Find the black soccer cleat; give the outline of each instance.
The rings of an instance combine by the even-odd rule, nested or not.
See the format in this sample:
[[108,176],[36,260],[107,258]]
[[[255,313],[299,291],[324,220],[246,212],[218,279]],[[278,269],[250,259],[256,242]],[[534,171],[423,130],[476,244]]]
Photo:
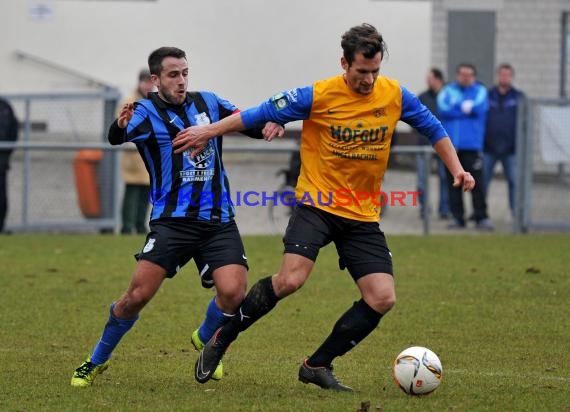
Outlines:
[[223,356],[227,348],[217,339],[221,329],[220,327],[206,344],[200,353],[199,357],[195,365],[195,379],[200,383],[205,383],[211,379]]
[[329,367],[312,367],[307,364],[307,360],[306,358],[299,370],[299,380],[305,384],[310,383],[314,384],[324,389],[342,392],[353,392],[353,389],[341,383],[334,374],[332,365]]

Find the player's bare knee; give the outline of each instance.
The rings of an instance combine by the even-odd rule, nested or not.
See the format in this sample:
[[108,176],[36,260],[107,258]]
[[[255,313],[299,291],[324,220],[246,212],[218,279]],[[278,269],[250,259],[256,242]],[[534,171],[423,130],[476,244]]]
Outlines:
[[247,282],[244,276],[244,279],[238,278],[227,278],[222,280],[218,280],[216,284],[217,300],[224,306],[239,306],[245,297],[246,290],[247,286]]
[[116,302],[113,311],[113,315],[119,318],[124,318],[122,319],[130,318],[138,314],[142,308],[142,306],[138,305],[130,296],[129,294],[125,294]]
[[376,310],[381,313],[385,314],[391,310],[394,306],[396,302],[396,298],[394,294],[384,296],[378,301]]
[[239,298],[240,295],[244,297],[247,287],[247,272],[245,268],[239,265],[228,265],[213,271],[213,277],[218,295],[223,295],[224,297],[235,296]]
[[243,301],[245,297],[245,288],[240,287],[230,290],[225,289],[223,292],[218,289],[217,290],[216,300],[221,310],[227,313],[234,313]]
[[147,303],[152,299],[152,295],[148,293],[142,288],[134,288],[136,289],[129,290],[125,296],[125,309],[129,312],[136,312],[135,314],[142,310]]
[[285,273],[281,273],[275,276],[273,281],[274,289],[276,295],[281,298],[289,295],[293,293],[302,287],[305,283],[306,277],[299,273],[293,272]]
[[365,300],[371,308],[372,308],[376,311],[382,314],[386,314],[388,312],[394,307],[396,300],[395,294],[391,293],[386,294],[381,294],[374,296],[366,296]]

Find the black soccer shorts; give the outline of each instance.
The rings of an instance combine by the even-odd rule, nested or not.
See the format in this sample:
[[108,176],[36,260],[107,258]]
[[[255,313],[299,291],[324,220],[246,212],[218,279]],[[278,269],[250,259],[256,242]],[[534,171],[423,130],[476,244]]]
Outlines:
[[150,261],[164,268],[169,278],[174,277],[179,270],[193,258],[195,262],[200,275],[204,281],[210,282],[213,287],[212,273],[215,269],[231,264],[240,264],[248,269],[247,259],[239,231],[235,221],[224,223],[218,223],[182,218],[161,218],[150,222],[150,231],[146,238],[143,250],[135,255],[136,260],[142,259]]
[[387,273],[393,275],[392,256],[386,242],[384,234],[380,229],[378,222],[364,222],[337,216],[320,209],[310,206],[302,205],[296,207],[291,217],[283,240],[285,248],[285,253],[295,253],[316,261],[320,249],[330,243],[334,241],[339,257],[339,266],[341,270],[347,269],[355,281],[368,274],[375,273]]

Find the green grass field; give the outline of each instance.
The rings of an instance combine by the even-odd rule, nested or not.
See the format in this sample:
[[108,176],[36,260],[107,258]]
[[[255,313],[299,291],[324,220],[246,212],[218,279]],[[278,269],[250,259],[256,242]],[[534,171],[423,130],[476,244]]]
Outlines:
[[[189,336],[199,323],[213,291],[202,289],[193,262],[165,284],[117,349],[110,368],[88,390],[69,387],[70,376],[98,340],[108,312],[108,305],[125,290],[134,266],[132,254],[142,247],[143,237],[16,235],[0,237],[1,292],[0,343],[0,411],[144,410],[157,411],[356,411],[363,400],[371,403],[370,411],[570,411],[570,236],[561,235],[389,237],[396,270],[398,303],[375,331],[354,350],[335,362],[337,377],[359,391],[355,394],[332,393],[297,381],[298,365],[328,334],[336,319],[359,297],[348,273],[339,271],[334,246],[323,250],[308,284],[242,335],[232,346],[224,359],[226,375],[223,381],[200,385],[193,380],[193,365],[198,354],[190,349]],[[440,356],[444,370],[443,384],[430,396],[419,398],[407,396],[394,385],[391,375],[391,362],[402,349],[414,345],[428,346]],[[249,285],[277,269],[282,255],[279,237],[245,237],[251,269]]]

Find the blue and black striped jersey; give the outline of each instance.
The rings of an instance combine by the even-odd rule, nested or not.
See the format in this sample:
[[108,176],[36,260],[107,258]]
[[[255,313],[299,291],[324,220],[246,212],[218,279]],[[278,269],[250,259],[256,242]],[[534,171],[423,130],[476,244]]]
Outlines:
[[[230,198],[230,190],[228,178],[222,160],[222,136],[214,137],[199,155],[191,159],[189,150],[179,155],[173,152],[172,141],[178,132],[190,126],[212,123],[224,118],[238,111],[234,105],[210,92],[194,92],[187,94],[185,102],[181,105],[168,104],[158,97],[158,93],[150,93],[147,99],[142,99],[136,103],[134,113],[126,129],[121,131],[123,140],[119,142],[112,135],[117,133],[118,126],[115,121],[109,132],[109,141],[113,144],[129,141],[135,143],[149,173],[151,184],[149,199],[153,206],[150,220],[166,217],[187,217],[199,220],[227,222],[234,218],[235,210]],[[258,130],[245,133],[257,138],[261,137],[261,132]]]

